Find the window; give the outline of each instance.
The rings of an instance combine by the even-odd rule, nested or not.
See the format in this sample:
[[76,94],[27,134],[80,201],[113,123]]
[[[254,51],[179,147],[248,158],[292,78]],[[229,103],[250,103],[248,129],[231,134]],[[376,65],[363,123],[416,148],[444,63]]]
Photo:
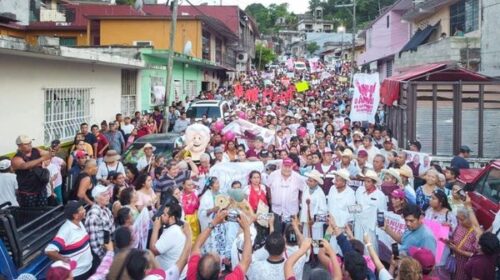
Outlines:
[[137,70],[129,70],[123,69],[121,73],[122,88],[121,95],[121,113],[126,116],[132,116],[136,110],[137,83]]
[[390,17],[388,14],[386,18],[386,23],[388,29],[390,26]]
[[203,31],[202,34],[202,58],[208,60],[212,59],[211,58],[211,54],[210,41],[211,34],[207,31]]
[[77,45],[76,41],[76,37],[60,37],[59,40],[59,44],[62,46],[75,46]]
[[393,62],[392,60],[388,60],[386,63],[386,77],[390,77],[392,76],[393,68]]
[[91,88],[46,88],[44,91],[44,141],[47,146],[53,139],[67,140],[72,140],[79,128],[80,124],[84,122],[90,122],[91,100]]
[[457,3],[450,6],[450,34],[455,36],[459,36],[460,32],[466,33],[474,31],[479,29],[479,0],[462,0]]
[[222,64],[222,40],[218,38],[216,38],[215,43],[216,43],[215,48],[215,62],[221,64]]
[[152,47],[153,45],[152,41],[134,41],[133,44],[134,46],[141,47]]
[[492,168],[489,172],[487,176],[484,177],[486,178],[481,179],[480,186],[482,185],[482,190],[479,191],[486,197],[492,200],[493,202],[498,203],[500,200],[500,169],[494,168]]

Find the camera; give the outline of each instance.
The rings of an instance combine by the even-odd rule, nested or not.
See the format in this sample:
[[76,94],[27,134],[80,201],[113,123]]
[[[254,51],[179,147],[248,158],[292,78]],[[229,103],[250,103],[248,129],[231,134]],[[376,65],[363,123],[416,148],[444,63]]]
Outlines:
[[231,209],[228,211],[228,215],[226,217],[226,221],[231,222],[238,222],[238,219],[240,215],[237,209]]
[[318,214],[314,216],[314,218],[315,222],[319,222],[326,223],[328,222],[328,215],[326,214]]

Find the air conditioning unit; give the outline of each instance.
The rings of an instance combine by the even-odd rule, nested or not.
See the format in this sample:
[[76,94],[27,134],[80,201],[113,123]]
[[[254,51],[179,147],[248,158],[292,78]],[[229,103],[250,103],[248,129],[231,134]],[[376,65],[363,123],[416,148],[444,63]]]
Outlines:
[[133,45],[139,47],[153,47],[153,42],[151,41],[133,41]]
[[248,59],[248,54],[246,53],[238,53],[237,58],[237,62],[240,63],[247,63]]
[[59,46],[60,44],[60,38],[56,37],[44,36],[39,36],[38,39],[38,45],[41,46]]

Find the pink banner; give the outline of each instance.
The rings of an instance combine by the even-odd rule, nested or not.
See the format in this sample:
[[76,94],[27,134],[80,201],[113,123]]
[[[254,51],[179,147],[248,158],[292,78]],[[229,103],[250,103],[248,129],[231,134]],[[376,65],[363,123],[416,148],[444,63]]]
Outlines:
[[441,260],[445,246],[446,246],[444,242],[440,241],[440,239],[448,239],[449,235],[450,228],[447,226],[445,226],[438,222],[432,220],[424,219],[424,223],[433,233],[436,240],[436,245],[437,243],[435,255],[436,262],[437,264],[441,262]]

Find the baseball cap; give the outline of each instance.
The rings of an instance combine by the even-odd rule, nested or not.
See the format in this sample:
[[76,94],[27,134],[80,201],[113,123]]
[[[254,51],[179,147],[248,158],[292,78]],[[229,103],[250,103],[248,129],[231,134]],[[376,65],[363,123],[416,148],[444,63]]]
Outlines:
[[3,171],[9,169],[11,165],[11,161],[8,159],[4,159],[0,161],[0,170],[2,170]]
[[108,186],[106,186],[99,184],[95,186],[94,186],[91,191],[92,197],[96,198],[97,197],[103,193],[108,192],[110,187]]
[[82,205],[83,207],[83,202],[75,200],[69,200],[64,209],[64,214],[66,218],[66,219],[70,220],[72,219],[74,214],[78,212],[78,210]]
[[464,145],[460,147],[460,151],[462,152],[466,152],[469,153],[473,151],[466,145]]
[[26,135],[19,135],[16,139],[16,145],[27,144],[31,143],[34,139],[33,139],[30,137]]
[[77,152],[76,150],[75,157],[78,159],[86,158],[89,155],[84,151],[78,150]]
[[364,158],[369,156],[368,155],[367,151],[363,150],[360,150],[358,153],[358,157]]
[[289,158],[285,158],[284,160],[283,158],[283,166],[287,166],[289,167],[294,165],[294,164],[293,160]]
[[68,262],[60,261],[60,260],[53,263],[47,272],[46,277],[47,280],[54,280],[67,279],[71,272],[76,268],[77,264],[77,262],[72,260],[73,261]]
[[421,265],[423,270],[431,270],[435,265],[435,258],[433,254],[429,249],[416,247],[411,247],[408,252],[411,257],[418,261]]
[[146,274],[144,279],[142,280],[166,280],[166,272],[162,269],[150,269]]
[[403,190],[399,189],[395,189],[397,190],[392,191],[391,196],[395,198],[403,199],[405,198],[405,194]]

